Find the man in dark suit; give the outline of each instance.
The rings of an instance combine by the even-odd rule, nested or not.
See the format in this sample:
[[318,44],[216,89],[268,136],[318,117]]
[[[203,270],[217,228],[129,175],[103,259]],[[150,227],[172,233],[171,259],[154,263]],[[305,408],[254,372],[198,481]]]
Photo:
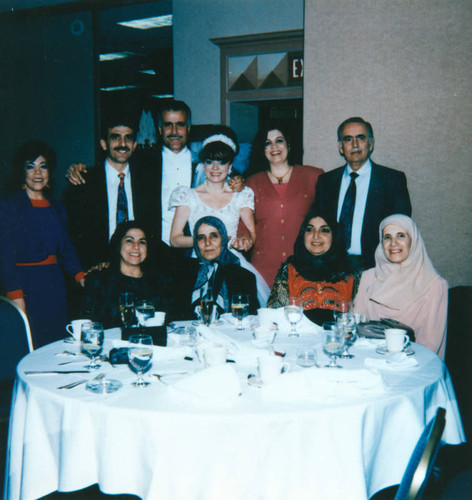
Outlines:
[[137,145],[134,123],[125,117],[113,117],[108,120],[103,129],[100,144],[106,155],[105,161],[95,167],[81,173],[85,181],[81,184],[69,186],[65,199],[68,212],[70,237],[86,270],[93,265],[108,261],[108,243],[118,223],[124,220],[137,219],[146,226],[151,234],[155,234],[160,225],[155,193],[155,170],[141,165],[137,166],[132,157]]
[[342,225],[345,235],[347,251],[352,262],[367,268],[375,265],[374,253],[379,241],[379,226],[381,221],[389,215],[397,213],[411,215],[411,205],[405,173],[376,164],[369,159],[374,147],[374,138],[371,124],[359,117],[353,117],[344,121],[338,128],[338,145],[340,154],[346,159],[346,165],[323,174],[318,179],[315,200],[315,207],[330,214]]

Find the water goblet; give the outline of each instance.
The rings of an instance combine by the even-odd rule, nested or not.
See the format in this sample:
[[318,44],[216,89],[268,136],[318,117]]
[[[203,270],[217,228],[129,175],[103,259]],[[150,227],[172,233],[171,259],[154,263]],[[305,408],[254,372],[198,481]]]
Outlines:
[[328,322],[323,324],[323,329],[325,333],[324,347],[324,351],[330,356],[330,363],[324,367],[333,368],[342,368],[336,361],[336,356],[342,352],[344,344],[344,333],[342,329],[338,327],[336,323],[332,322]]
[[84,367],[91,371],[99,369],[101,365],[97,362],[96,357],[102,352],[104,337],[104,333],[102,324],[97,322],[89,322],[83,324],[81,331],[81,350],[91,357],[90,363]]
[[236,331],[240,331],[244,330],[243,321],[244,317],[248,316],[249,308],[249,298],[247,294],[240,294],[236,293],[232,295],[231,306],[231,310],[232,314],[238,321]]
[[155,316],[155,309],[153,304],[150,301],[142,300],[137,302],[135,310],[137,320],[140,326],[143,327],[146,325],[146,321],[151,318]]
[[284,312],[287,319],[291,325],[291,329],[289,333],[289,337],[298,337],[299,335],[296,330],[296,326],[299,321],[303,318],[303,311],[301,299],[297,297],[290,297],[287,304],[284,308]]
[[143,375],[144,371],[148,368],[151,362],[153,354],[152,345],[152,336],[145,334],[136,334],[130,336],[128,340],[129,344],[128,349],[128,358],[130,363],[135,369],[137,373],[137,380],[131,384],[136,387],[146,387],[150,383],[144,380]]
[[121,319],[123,327],[127,328],[136,322],[136,319],[134,305],[134,294],[131,292],[124,292],[120,294],[119,301],[119,306]]
[[212,323],[215,305],[212,290],[210,287],[206,292],[201,294],[200,305],[200,313],[201,319],[203,324],[208,326]]
[[343,331],[345,340],[343,350],[340,355],[341,358],[346,359],[351,359],[355,356],[349,352],[349,348],[354,342],[357,338],[357,326],[355,316],[353,313],[347,312],[339,315],[338,316],[336,321],[337,327]]

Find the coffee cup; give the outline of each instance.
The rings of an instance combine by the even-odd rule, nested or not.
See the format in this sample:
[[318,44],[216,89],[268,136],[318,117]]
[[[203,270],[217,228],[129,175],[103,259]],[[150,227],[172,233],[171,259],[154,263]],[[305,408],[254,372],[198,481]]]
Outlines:
[[354,313],[354,316],[356,324],[365,323],[367,320],[366,315],[359,313]]
[[262,356],[258,358],[258,365],[259,377],[262,383],[267,383],[273,380],[282,373],[290,369],[290,364],[282,361],[281,356],[271,355],[266,356]]
[[276,330],[274,327],[275,325],[270,326],[266,325],[258,326],[253,328],[253,334],[256,341],[262,343],[271,343],[274,341]]
[[91,319],[77,319],[72,321],[66,326],[66,330],[76,341],[80,341],[81,337],[81,332],[83,324],[87,323],[91,323]]
[[226,364],[227,352],[226,348],[218,344],[212,344],[204,347],[203,350],[203,357],[204,363],[206,367],[212,367]]
[[394,328],[385,329],[385,334],[387,350],[390,352],[401,352],[408,343],[409,342],[409,338],[406,332],[406,330]]
[[272,319],[274,316],[274,310],[269,308],[259,308],[257,312],[258,320],[260,326],[268,327],[274,324]]
[[155,312],[154,316],[145,320],[145,326],[148,327],[157,326],[161,326],[163,325],[165,321],[166,313],[164,312]]

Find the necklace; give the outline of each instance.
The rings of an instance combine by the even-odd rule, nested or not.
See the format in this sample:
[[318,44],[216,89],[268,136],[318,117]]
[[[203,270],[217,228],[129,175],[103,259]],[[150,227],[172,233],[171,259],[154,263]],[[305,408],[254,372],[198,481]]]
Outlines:
[[290,172],[291,168],[290,166],[289,166],[286,172],[281,176],[278,176],[274,175],[269,169],[269,174],[271,175],[277,180],[278,184],[283,184],[283,180],[288,173]]

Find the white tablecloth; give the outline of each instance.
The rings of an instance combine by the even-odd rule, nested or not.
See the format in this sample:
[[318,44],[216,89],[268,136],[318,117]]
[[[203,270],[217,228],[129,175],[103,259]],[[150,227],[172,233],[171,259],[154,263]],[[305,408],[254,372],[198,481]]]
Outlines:
[[[34,499],[55,491],[72,491],[98,483],[102,492],[135,494],[144,499],[256,499],[279,500],[312,498],[331,499],[365,499],[380,489],[399,482],[414,446],[425,424],[440,405],[448,411],[443,443],[458,444],[465,440],[450,378],[443,362],[428,350],[414,344],[417,368],[380,372],[386,389],[384,394],[326,398],[320,401],[265,402],[260,388],[247,385],[247,374],[257,372],[254,363],[235,364],[244,391],[233,406],[221,408],[196,404],[194,399],[176,398],[168,386],[186,375],[164,377],[165,384],[154,378],[151,386],[139,390],[130,385],[135,376],[125,364],[114,368],[105,362],[101,370],[123,382],[123,388],[114,394],[99,395],[86,391],[84,385],[71,390],[57,390],[57,386],[82,378],[81,374],[57,375],[24,375],[25,370],[80,369],[86,360],[81,357],[74,363],[58,365],[76,358],[61,353],[65,350],[78,350],[78,346],[57,342],[37,350],[25,357],[19,365],[12,407],[4,499]],[[155,355],[151,373],[193,372],[202,368],[198,361],[184,361],[183,356],[193,353],[184,349],[169,349],[165,355]],[[321,335],[307,334],[297,339],[280,332],[275,341],[275,350],[285,350],[293,371],[302,370],[295,362],[295,351],[300,344],[316,346],[319,363],[326,363]],[[375,352],[375,347],[354,347],[350,351],[357,356],[352,360],[339,360],[344,369],[365,368],[364,357],[383,357]],[[222,329],[253,348],[248,331],[235,334],[229,325],[222,325]],[[112,347],[108,339],[106,349]]]

